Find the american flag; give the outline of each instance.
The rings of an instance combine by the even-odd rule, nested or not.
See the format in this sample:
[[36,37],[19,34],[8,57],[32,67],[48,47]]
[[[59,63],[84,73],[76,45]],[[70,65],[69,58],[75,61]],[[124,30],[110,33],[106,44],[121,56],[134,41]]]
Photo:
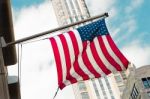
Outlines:
[[56,65],[57,66],[58,82],[59,88],[62,89],[66,86],[77,82],[94,78],[98,78],[109,74],[118,71],[122,71],[126,69],[127,69],[129,62],[120,51],[115,44],[108,32],[104,18],[100,20],[96,21],[78,28],[73,30],[71,30],[65,33],[60,34],[56,36],[49,38],[53,51]]

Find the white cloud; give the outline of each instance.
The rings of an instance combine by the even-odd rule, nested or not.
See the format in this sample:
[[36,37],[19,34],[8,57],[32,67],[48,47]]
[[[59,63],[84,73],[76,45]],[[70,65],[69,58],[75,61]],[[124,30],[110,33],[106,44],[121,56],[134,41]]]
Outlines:
[[117,13],[117,10],[114,5],[116,1],[117,0],[86,0],[87,4],[87,5],[92,16],[95,15],[101,14],[105,12],[108,12],[109,13],[110,17],[114,17]]
[[111,29],[110,27],[110,30],[112,30],[111,35],[114,39],[120,31],[120,28]]
[[[41,40],[41,41],[24,44],[23,44],[22,48],[22,53],[21,72],[21,91],[22,99],[52,99],[54,95],[58,85],[57,84],[57,73],[53,55],[49,40]],[[57,21],[53,12],[51,3],[47,1],[45,1],[45,2],[39,5],[35,5],[18,10],[19,12],[12,11],[14,12],[14,28],[16,39],[18,39],[22,38],[48,30],[53,29],[51,28],[57,27]],[[69,86],[65,88],[64,87],[63,91],[58,92],[58,94],[55,99],[74,99],[74,96],[73,91],[71,86]],[[13,69],[13,65],[9,70],[9,72],[12,72],[12,74],[10,73],[11,76],[13,74],[14,68]]]
[[117,36],[117,34],[119,31],[116,31],[117,33],[115,33],[115,37],[117,37],[116,42],[116,43],[121,42],[125,40],[134,33],[134,32],[137,28],[137,24],[135,19],[134,18],[130,18],[130,19],[127,20],[129,21],[124,21],[120,26],[119,28],[121,29],[115,29],[118,30],[123,30],[123,35],[120,37]]
[[128,60],[134,64],[135,64],[136,67],[140,67],[145,65],[149,65],[150,63],[149,58],[150,60],[150,47],[148,46],[144,46],[140,45],[140,42],[138,41],[133,41],[135,42],[131,42],[129,45],[125,46],[124,47],[122,50],[122,51],[124,54],[128,59]]
[[128,13],[130,13],[137,9],[137,8],[141,6],[144,1],[145,0],[132,0],[130,4],[125,8],[125,12]]
[[57,22],[53,11],[52,8],[51,4],[47,2],[44,3],[39,5],[32,6],[25,8],[22,9],[18,12],[13,12],[17,14],[16,18],[14,23],[15,23],[14,29],[16,34],[16,39],[21,38],[42,32],[48,30],[50,30],[52,28],[57,27]]

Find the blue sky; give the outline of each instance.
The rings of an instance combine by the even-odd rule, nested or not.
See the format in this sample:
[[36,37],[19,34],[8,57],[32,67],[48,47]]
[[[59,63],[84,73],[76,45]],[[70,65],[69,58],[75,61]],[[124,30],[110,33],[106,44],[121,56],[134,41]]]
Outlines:
[[12,4],[12,5],[15,9],[19,9],[23,7],[26,7],[39,4],[43,2],[45,0],[11,0]]
[[[133,11],[126,13],[124,10],[124,8],[128,6],[129,4],[130,6],[130,2],[129,1],[131,0],[127,0],[122,3],[120,0],[117,4],[119,10],[120,9],[119,13],[115,21],[117,22],[116,27],[120,26],[118,25],[124,22],[128,21],[129,17],[131,17],[135,20],[136,24],[136,28],[134,32],[133,30],[133,33],[130,35],[129,36],[127,40],[129,41],[127,42],[123,42],[126,43],[130,43],[128,42],[132,41],[136,39],[139,39],[141,42],[141,44],[150,44],[150,40],[149,40],[148,36],[150,36],[150,27],[149,29],[150,24],[149,13],[148,13],[150,9],[150,5],[149,7],[150,1],[141,1],[144,2],[140,4],[142,5],[138,5],[140,6],[134,9],[133,10]],[[124,33],[128,30],[123,30],[120,32]],[[117,20],[120,20],[118,23]],[[136,0],[132,0],[134,1]],[[122,34],[121,36],[123,36]]]
[[[100,14],[104,12],[108,12],[109,16],[106,20],[109,31],[119,48],[128,59],[138,67],[150,64],[150,39],[149,41],[150,35],[150,27],[149,29],[150,23],[149,15],[150,7],[150,0],[123,0],[125,1],[117,0],[85,0],[92,16]],[[56,70],[55,66],[53,62],[52,53],[48,41],[40,41],[36,42],[24,44],[23,43],[22,56],[22,95],[22,99],[51,99],[55,92],[57,87],[57,77]],[[50,0],[11,0],[12,4],[13,14],[14,28],[16,39],[18,39],[29,36],[35,34],[58,27],[56,18]],[[66,87],[64,90],[59,92],[56,99],[73,99],[72,94],[73,94],[71,87]],[[12,69],[11,72],[17,71],[16,69]],[[45,91],[40,92],[44,89]],[[72,95],[69,97],[68,94]]]

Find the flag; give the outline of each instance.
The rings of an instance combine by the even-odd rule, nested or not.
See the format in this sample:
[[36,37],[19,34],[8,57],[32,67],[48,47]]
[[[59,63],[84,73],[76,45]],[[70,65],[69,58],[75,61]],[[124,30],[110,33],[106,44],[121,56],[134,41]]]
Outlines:
[[57,66],[58,82],[59,88],[62,89],[66,86],[77,82],[94,78],[98,78],[109,74],[118,71],[122,71],[126,69],[127,69],[129,62],[120,51],[115,44],[110,35],[107,29],[104,18],[100,20],[96,21],[78,28],[73,30],[71,30],[65,33],[60,34],[56,36],[49,38],[53,51],[56,65]]

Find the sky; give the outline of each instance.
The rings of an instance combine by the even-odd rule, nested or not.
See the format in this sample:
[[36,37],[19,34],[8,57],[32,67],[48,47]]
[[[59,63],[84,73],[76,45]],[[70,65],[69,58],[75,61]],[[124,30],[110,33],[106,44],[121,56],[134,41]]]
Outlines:
[[[106,23],[109,31],[115,42],[124,55],[126,56],[128,60],[132,62],[137,68],[146,65],[150,64],[150,39],[149,41],[150,35],[150,18],[149,20],[150,0],[127,0],[123,1],[119,0],[85,0],[88,8],[90,12],[91,16],[99,15],[105,12],[109,12],[109,16],[110,17],[106,18]],[[31,41],[23,43],[19,47],[22,54],[20,66],[21,66],[21,74],[20,72],[21,77],[20,82],[21,80],[21,91],[22,99],[52,99],[58,86],[57,83],[57,74],[51,47],[48,40],[41,40],[46,37],[45,35],[43,38],[39,38],[34,41]],[[12,8],[13,20],[15,36],[16,40],[36,34],[45,31],[58,27],[56,18],[51,4],[51,0],[11,0]],[[73,96],[72,86],[66,86],[63,90],[59,91],[55,99],[75,99],[74,94]],[[9,75],[17,75],[17,69],[18,63],[14,66],[9,66]],[[48,35],[49,38],[56,34],[56,33]]]

